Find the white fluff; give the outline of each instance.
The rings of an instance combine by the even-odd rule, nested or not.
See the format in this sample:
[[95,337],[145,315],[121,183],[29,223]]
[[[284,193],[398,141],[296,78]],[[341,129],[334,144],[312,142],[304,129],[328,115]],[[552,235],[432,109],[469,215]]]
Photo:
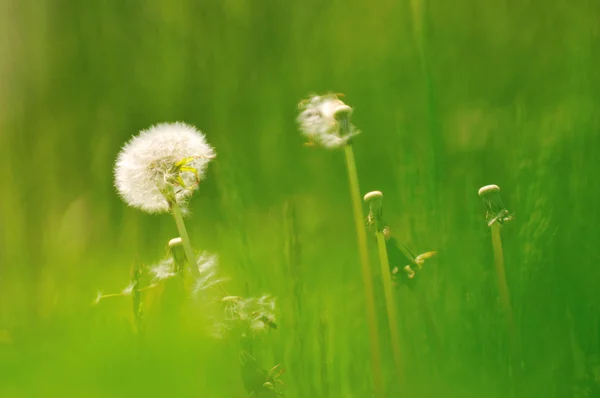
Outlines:
[[[174,123],[161,123],[142,131],[125,145],[118,156],[115,167],[115,185],[119,194],[127,204],[149,213],[161,213],[168,212],[170,207],[165,195],[166,190],[171,189],[177,204],[184,206],[198,186],[198,182],[204,177],[208,164],[216,155],[214,149],[207,143],[204,135],[194,127],[180,122]],[[179,162],[184,162],[184,169],[176,166]],[[174,182],[178,179],[184,182],[183,186]]]
[[[301,101],[299,105],[300,113],[297,120],[300,126],[300,131],[308,138],[309,142],[318,144],[329,149],[338,148],[348,143],[349,139],[358,134],[360,132],[348,122],[353,110],[334,94],[329,94],[321,96],[315,95],[305,100]],[[347,131],[342,132],[341,123],[344,119],[348,124]]]

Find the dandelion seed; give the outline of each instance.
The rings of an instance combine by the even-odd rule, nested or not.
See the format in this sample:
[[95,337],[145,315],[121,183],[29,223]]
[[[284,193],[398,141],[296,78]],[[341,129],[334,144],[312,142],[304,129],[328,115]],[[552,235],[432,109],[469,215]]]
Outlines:
[[311,98],[301,101],[299,105],[300,113],[297,119],[301,131],[307,138],[310,144],[315,143],[329,149],[338,148],[348,143],[350,139],[360,132],[348,122],[353,110],[334,94],[327,94],[322,96],[314,95]]
[[153,277],[153,283],[165,280],[173,277],[177,275],[174,264],[174,260],[171,258],[166,258],[156,265],[149,268],[149,272]]
[[218,255],[202,252],[197,258],[197,266],[199,274],[194,285],[193,292],[195,296],[199,295],[203,291],[205,291],[227,280],[227,278],[218,277],[217,266],[218,268]]
[[217,279],[216,274],[212,273],[202,277],[198,278],[195,283],[193,291],[194,295],[198,295],[201,292],[209,289],[221,283],[226,281],[226,279],[218,278]]
[[125,296],[131,295],[135,286],[135,283],[133,282],[132,281],[129,285],[122,290],[121,294]]
[[226,303],[231,302],[235,302],[241,299],[239,296],[226,296],[222,298],[221,301]]
[[138,208],[149,213],[161,213],[168,212],[173,201],[185,210],[187,202],[197,188],[200,181],[204,177],[206,169],[210,160],[216,157],[214,149],[207,143],[204,135],[194,127],[180,122],[174,123],[161,123],[142,131],[125,145],[118,156],[115,167],[115,185],[119,194],[128,205]]
[[99,290],[97,293],[96,299],[94,300],[93,304],[95,305],[99,303],[103,297],[103,292]]
[[209,253],[205,251],[200,253],[197,259],[197,266],[200,273],[207,272],[210,270],[216,270],[218,263],[218,255]]

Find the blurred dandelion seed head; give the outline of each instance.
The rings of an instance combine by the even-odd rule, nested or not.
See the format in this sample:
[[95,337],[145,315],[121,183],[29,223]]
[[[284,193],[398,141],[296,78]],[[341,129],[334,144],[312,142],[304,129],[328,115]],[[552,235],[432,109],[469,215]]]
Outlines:
[[149,213],[164,213],[170,210],[169,198],[174,201],[185,209],[185,205],[198,186],[199,181],[204,178],[209,161],[217,156],[215,151],[206,141],[204,134],[192,126],[179,122],[175,123],[161,123],[142,131],[125,144],[118,156],[115,166],[115,185],[119,194],[127,204]]
[[224,306],[224,312],[225,316],[224,323],[230,327],[230,329],[234,329],[236,325],[248,330],[255,334],[259,334],[268,330],[277,328],[276,319],[276,315],[277,309],[275,297],[268,295],[247,298],[236,296],[227,296],[221,299]]
[[337,94],[327,94],[322,96],[314,95],[309,98],[304,100],[299,103],[300,114],[297,118],[302,133],[308,140],[329,149],[338,148],[346,144],[351,138],[360,132],[352,125],[349,122],[353,109],[338,98]]

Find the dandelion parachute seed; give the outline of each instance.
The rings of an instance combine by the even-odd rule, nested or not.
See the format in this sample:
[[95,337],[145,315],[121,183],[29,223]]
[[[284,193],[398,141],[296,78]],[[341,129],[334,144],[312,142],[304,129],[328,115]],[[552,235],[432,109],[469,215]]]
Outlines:
[[220,293],[224,293],[224,289],[221,283],[228,281],[229,278],[222,277],[219,275],[218,268],[219,262],[218,255],[202,251],[197,257],[197,268],[198,274],[195,280],[192,292],[193,296],[197,298],[202,294],[206,298],[213,296],[213,292],[209,292],[219,287]]
[[150,267],[149,270],[150,275],[152,275],[152,283],[157,283],[171,278],[177,275],[173,258],[166,258],[155,265]]
[[174,123],[161,123],[141,131],[139,135],[132,138],[123,148],[118,156],[115,167],[115,185],[119,194],[127,204],[149,213],[164,213],[170,211],[173,200],[179,206],[184,206],[197,188],[199,182],[203,179],[207,167],[210,160],[216,157],[214,149],[207,143],[204,135],[193,126],[179,122]]

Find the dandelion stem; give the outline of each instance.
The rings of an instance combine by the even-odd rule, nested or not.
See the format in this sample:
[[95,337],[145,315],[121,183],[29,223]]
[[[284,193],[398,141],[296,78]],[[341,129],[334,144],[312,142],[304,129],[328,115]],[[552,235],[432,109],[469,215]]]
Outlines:
[[373,283],[371,270],[368,253],[366,233],[363,218],[362,204],[356,167],[353,151],[351,143],[344,146],[352,202],[359,249],[367,310],[367,317],[369,328],[371,351],[371,362],[375,392],[377,396],[382,397],[384,393],[381,363],[381,355],[380,351]]
[[494,259],[498,285],[501,301],[506,318],[509,336],[509,341],[512,360],[512,374],[517,380],[520,372],[520,363],[519,342],[510,301],[509,292],[506,279],[503,252],[500,232],[501,224],[494,222],[491,226],[492,243],[494,254]]
[[200,276],[199,271],[196,265],[196,257],[192,248],[185,224],[182,215],[180,206],[174,200],[171,206],[172,212],[176,223],[179,234],[182,240],[182,244],[191,270],[192,275],[196,278]]
[[399,341],[398,324],[397,314],[393,294],[389,263],[385,241],[385,237],[382,231],[377,230],[376,234],[383,284],[384,289],[390,334],[396,375],[401,390],[405,382],[401,356],[401,350]]

